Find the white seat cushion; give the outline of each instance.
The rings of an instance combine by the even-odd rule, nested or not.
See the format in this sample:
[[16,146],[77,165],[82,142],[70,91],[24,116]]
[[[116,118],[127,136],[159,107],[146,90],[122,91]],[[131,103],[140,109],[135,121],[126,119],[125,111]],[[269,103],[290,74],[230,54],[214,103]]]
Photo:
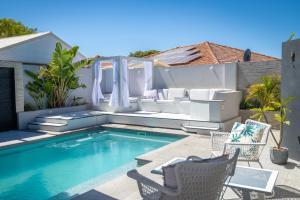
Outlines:
[[209,89],[209,100],[213,100],[216,99],[217,95],[217,93],[222,92],[231,91],[231,89],[219,88],[212,88],[214,89]]
[[181,98],[185,97],[185,88],[169,88],[168,91],[168,100],[175,100],[177,98]]
[[191,89],[190,92],[190,99],[193,100],[209,100],[209,91],[210,93],[209,89]]

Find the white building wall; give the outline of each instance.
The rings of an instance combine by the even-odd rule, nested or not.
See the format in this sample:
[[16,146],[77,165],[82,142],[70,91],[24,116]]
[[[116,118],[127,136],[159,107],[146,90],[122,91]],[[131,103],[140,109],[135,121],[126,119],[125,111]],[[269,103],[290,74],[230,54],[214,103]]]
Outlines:
[[[65,48],[69,49],[69,46],[64,42],[51,34],[39,38],[25,42],[21,44],[11,46],[0,50],[0,60],[13,61],[25,63],[40,63],[44,64],[48,63],[51,59],[52,52],[54,51],[56,43],[60,41],[64,49]],[[79,54],[74,59],[75,62],[84,59],[85,57]]]

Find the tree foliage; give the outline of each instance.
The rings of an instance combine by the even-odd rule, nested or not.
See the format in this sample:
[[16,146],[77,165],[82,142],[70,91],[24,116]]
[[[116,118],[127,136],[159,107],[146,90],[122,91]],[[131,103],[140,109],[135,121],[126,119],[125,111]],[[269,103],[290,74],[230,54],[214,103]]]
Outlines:
[[73,63],[73,60],[76,55],[78,51],[78,47],[76,46],[70,49],[63,49],[61,44],[58,42],[54,51],[52,55],[52,59],[48,66],[42,66],[37,74],[27,71],[26,70],[26,74],[30,76],[34,80],[28,83],[26,87],[29,91],[29,93],[36,101],[38,108],[41,102],[40,99],[44,96],[46,96],[47,102],[47,106],[51,108],[60,107],[66,106],[67,100],[69,98],[71,91],[81,88],[87,87],[83,84],[79,83],[79,78],[76,73],[83,67],[91,64],[91,60],[84,60],[77,62]]
[[3,18],[1,19],[0,20],[0,38],[4,38],[7,37],[23,35],[30,34],[36,32],[36,29],[34,28],[30,28],[24,25],[20,22],[15,21],[14,19]]
[[280,99],[280,86],[281,82],[279,76],[264,76],[259,83],[254,84],[249,87],[247,91],[248,93],[246,97],[246,101],[254,101],[258,103],[258,107],[250,109],[256,113],[250,117],[260,121],[270,122],[266,116],[266,112],[270,111],[279,110],[281,114],[275,114],[274,119],[280,123],[280,134],[278,140],[270,129],[271,134],[275,142],[278,149],[282,148],[281,147],[283,136],[283,125],[289,125],[289,122],[286,117],[286,113],[289,112],[288,106],[289,102],[293,100],[293,97],[289,97],[285,99]]
[[155,54],[161,52],[157,50],[148,50],[146,51],[138,51],[132,52],[128,55],[131,57],[136,57],[141,58]]

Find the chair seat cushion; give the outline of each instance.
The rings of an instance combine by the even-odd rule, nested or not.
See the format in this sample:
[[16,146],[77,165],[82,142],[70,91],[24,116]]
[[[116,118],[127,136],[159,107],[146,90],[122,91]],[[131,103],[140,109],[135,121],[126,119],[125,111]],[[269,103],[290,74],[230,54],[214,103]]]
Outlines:
[[260,142],[263,132],[263,128],[259,126],[251,124],[242,124],[238,122],[234,122],[236,123],[234,124],[228,139],[227,142],[234,142],[247,143],[251,143]]
[[[173,189],[177,189],[177,182],[175,168],[177,163],[162,167],[163,173],[164,186]],[[188,162],[207,163],[214,163],[222,161],[226,161],[224,160],[228,159],[228,154],[227,154],[217,157],[205,159],[198,158],[194,156],[188,157],[192,159],[190,159],[182,162]]]

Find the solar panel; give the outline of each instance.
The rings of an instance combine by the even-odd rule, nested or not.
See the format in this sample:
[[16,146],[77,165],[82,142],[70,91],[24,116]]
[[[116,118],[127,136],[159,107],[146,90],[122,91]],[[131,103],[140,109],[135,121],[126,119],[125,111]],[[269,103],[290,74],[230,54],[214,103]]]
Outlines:
[[188,51],[192,49],[194,49],[194,47],[185,47],[181,48],[175,49],[165,52],[161,53],[153,57],[158,58],[172,56],[174,56],[176,54],[180,54],[184,52]]
[[194,47],[184,47],[182,48],[174,49],[160,54],[153,57],[155,59],[159,60],[163,62],[171,65],[178,64],[183,64],[191,61],[201,56],[199,50]]
[[170,63],[173,64],[184,64],[196,59],[202,56],[198,53],[197,54],[191,55],[187,57],[180,60],[176,60],[178,61],[175,63]]

